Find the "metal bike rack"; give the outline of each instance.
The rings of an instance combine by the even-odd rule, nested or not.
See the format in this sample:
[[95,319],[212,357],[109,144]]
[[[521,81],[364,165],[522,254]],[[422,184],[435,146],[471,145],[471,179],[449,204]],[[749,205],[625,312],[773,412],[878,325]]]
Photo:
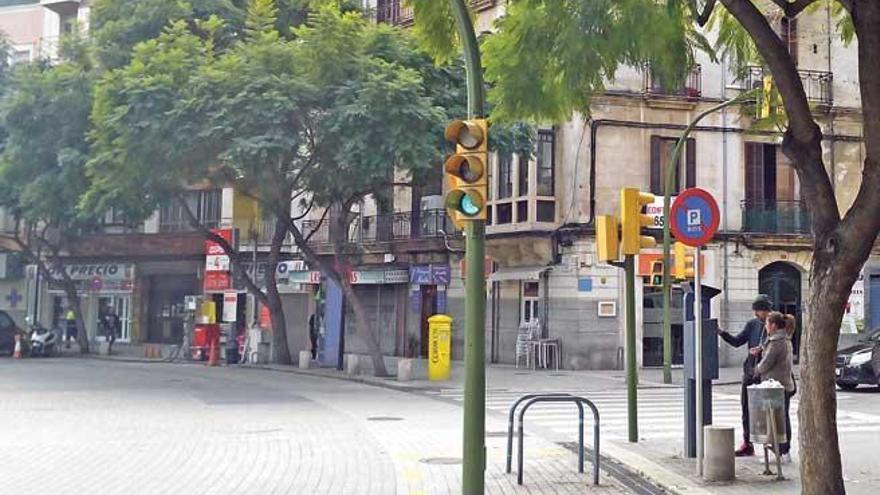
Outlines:
[[558,394],[532,394],[521,397],[511,406],[509,418],[507,468],[507,472],[511,473],[511,461],[513,418],[516,408],[525,401],[525,403],[519,411],[518,418],[518,454],[517,465],[518,469],[517,480],[518,485],[523,485],[524,467],[524,418],[527,411],[533,404],[545,402],[568,402],[573,403],[578,407],[579,417],[579,428],[578,473],[584,473],[584,404],[591,409],[594,418],[593,431],[593,485],[599,485],[600,451],[600,420],[598,411],[594,404],[586,398],[560,393]]
[[542,394],[531,394],[525,395],[516,400],[511,406],[509,411],[507,439],[506,466],[506,473],[510,474],[512,471],[512,461],[513,439],[515,412],[517,407],[524,401],[539,397],[571,397],[571,394],[565,393],[546,393]]

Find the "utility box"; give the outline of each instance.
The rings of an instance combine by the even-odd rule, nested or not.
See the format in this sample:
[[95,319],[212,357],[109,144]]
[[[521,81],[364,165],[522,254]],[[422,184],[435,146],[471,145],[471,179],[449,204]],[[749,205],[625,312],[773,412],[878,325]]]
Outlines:
[[449,380],[451,373],[451,343],[452,323],[453,319],[447,315],[440,314],[428,317],[429,329],[428,364],[428,376],[430,381],[440,381]]
[[[702,321],[702,375],[704,380],[713,380],[719,378],[719,366],[718,337],[717,333],[718,325],[717,319],[708,319]],[[695,321],[687,321],[684,325],[683,337],[684,342],[683,363],[684,367],[683,371],[685,379],[696,380],[696,374],[695,351],[696,350]]]

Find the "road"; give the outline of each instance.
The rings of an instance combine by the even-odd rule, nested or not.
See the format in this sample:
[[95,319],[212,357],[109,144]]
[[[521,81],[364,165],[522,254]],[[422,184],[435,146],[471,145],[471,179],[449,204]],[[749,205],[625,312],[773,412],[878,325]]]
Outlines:
[[[205,494],[414,495],[458,493],[460,485],[461,407],[429,397],[333,379],[237,368],[208,368],[203,365],[128,363],[79,358],[0,360],[0,494],[126,494]],[[530,437],[525,487],[516,487],[515,476],[503,474],[504,438],[496,435],[488,439],[487,493],[581,494],[590,478],[576,473],[576,457],[562,446]],[[612,495],[627,492],[615,481],[603,475],[603,485],[593,492]],[[487,426],[492,431],[504,431],[503,421],[490,417]]]

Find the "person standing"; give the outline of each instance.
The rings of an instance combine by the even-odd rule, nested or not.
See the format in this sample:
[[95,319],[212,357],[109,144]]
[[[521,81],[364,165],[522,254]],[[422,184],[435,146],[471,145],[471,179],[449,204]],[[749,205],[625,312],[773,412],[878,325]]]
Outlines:
[[72,338],[76,342],[78,331],[76,323],[76,316],[72,306],[68,303],[64,319],[65,323],[65,346],[68,350],[71,347],[70,342]]
[[762,356],[754,371],[754,376],[760,380],[774,380],[782,384],[785,390],[784,403],[786,442],[779,444],[780,455],[783,462],[791,462],[790,453],[791,432],[790,409],[790,402],[796,390],[793,372],[793,355],[792,338],[795,328],[795,317],[777,312],[771,312],[766,319],[765,327],[768,338],[763,348]]
[[767,295],[761,294],[753,301],[752,308],[755,318],[747,322],[743,330],[738,335],[732,335],[719,328],[718,332],[720,337],[731,346],[737,348],[747,344],[750,350],[743,363],[743,372],[741,388],[741,402],[743,433],[743,443],[735,452],[736,456],[741,457],[754,455],[754,448],[750,439],[748,394],[747,387],[758,382],[755,376],[754,370],[761,357],[761,347],[766,337],[765,322],[772,308],[772,302]]
[[112,347],[121,329],[121,322],[112,305],[108,305],[102,316],[102,324],[108,344],[108,355],[112,354]]

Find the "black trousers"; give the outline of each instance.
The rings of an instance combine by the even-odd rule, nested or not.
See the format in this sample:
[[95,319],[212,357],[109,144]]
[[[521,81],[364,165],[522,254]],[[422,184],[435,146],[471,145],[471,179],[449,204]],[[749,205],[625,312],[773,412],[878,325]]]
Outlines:
[[316,359],[318,350],[318,339],[319,335],[317,334],[310,334],[311,352],[312,359]]
[[785,414],[785,429],[787,441],[784,443],[780,444],[780,454],[789,454],[792,436],[790,413],[790,405],[791,399],[795,393],[795,391],[790,392],[786,391],[785,396],[784,410]]

